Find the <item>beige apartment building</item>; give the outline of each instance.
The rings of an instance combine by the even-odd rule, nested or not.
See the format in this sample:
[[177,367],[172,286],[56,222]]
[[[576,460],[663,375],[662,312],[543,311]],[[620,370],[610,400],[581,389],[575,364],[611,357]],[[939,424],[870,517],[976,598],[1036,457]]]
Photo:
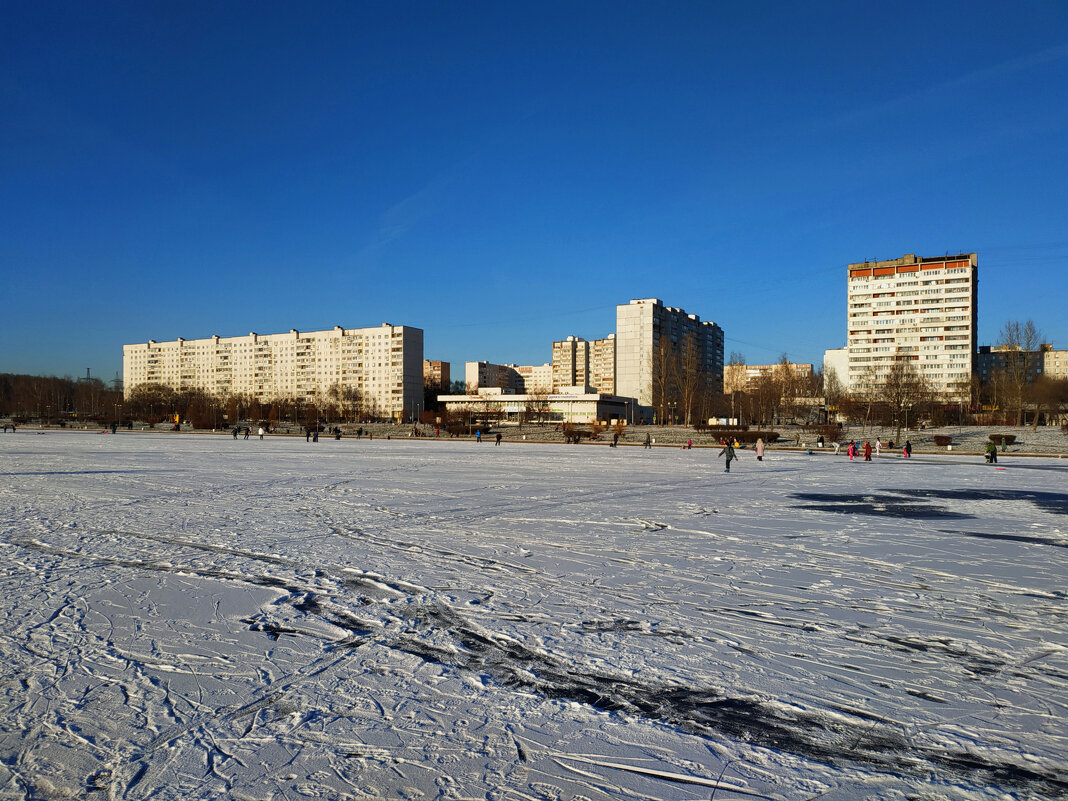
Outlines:
[[1061,380],[1068,380],[1068,350],[1054,350],[1051,344],[1043,353],[1044,364],[1043,369],[1045,375],[1051,378]]
[[365,408],[375,416],[402,418],[420,410],[423,402],[423,330],[384,323],[379,327],[348,329],[337,326],[330,330],[262,335],[255,333],[243,336],[127,344],[123,346],[123,370],[125,395],[143,383],[159,383],[178,389],[200,389],[220,398],[243,392],[262,400],[290,397],[311,402],[326,395],[333,385],[359,390]]
[[451,363],[437,360],[424,360],[423,365],[423,376],[425,385],[435,388],[435,392],[448,393],[451,388]]
[[610,395],[615,393],[615,334],[609,334],[606,338],[588,341],[574,335],[552,343],[552,392],[559,392],[562,387],[590,387],[597,392]]
[[967,387],[974,371],[977,340],[978,261],[976,253],[937,257],[918,257],[909,253],[900,259],[849,264],[847,273],[848,333],[848,374],[839,378],[847,389],[853,390],[882,380],[895,361],[909,360],[930,384],[947,398],[968,397]]
[[481,361],[465,363],[465,383],[468,391],[473,392],[489,388],[504,388],[517,393],[532,392],[548,393],[551,389],[552,375],[552,365],[548,363],[541,365],[525,366],[510,364],[503,365]]

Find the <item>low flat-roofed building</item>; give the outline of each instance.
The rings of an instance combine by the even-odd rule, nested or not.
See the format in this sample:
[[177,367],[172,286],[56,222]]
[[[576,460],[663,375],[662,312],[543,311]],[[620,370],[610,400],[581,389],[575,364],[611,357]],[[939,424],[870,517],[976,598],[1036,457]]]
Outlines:
[[468,408],[476,417],[493,416],[506,421],[517,422],[524,418],[537,417],[542,420],[569,423],[588,423],[592,421],[628,421],[633,412],[633,400],[589,391],[590,387],[569,387],[548,395],[516,393],[506,388],[489,388],[462,395],[439,395],[438,400],[449,413]]

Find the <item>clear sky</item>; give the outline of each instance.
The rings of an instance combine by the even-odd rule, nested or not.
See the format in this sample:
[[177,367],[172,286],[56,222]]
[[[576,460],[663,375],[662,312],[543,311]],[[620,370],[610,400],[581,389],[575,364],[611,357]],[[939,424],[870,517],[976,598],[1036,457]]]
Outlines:
[[0,51],[0,372],[116,376],[123,343],[401,323],[425,329],[425,357],[450,361],[459,375],[465,360],[534,364],[550,361],[552,339],[601,337],[614,330],[616,304],[656,296],[725,328],[727,354],[738,350],[753,364],[789,358],[819,364],[825,348],[845,345],[845,265],[854,261],[977,251],[980,259],[980,343],[992,343],[1006,320],[1031,318],[1054,345],[1068,348],[1068,6],[1065,2],[449,2],[3,2]]

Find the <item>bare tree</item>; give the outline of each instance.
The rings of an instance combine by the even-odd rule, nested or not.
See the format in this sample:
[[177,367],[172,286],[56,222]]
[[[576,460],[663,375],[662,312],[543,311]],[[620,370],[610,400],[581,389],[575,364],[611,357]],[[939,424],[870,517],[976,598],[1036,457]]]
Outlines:
[[659,421],[664,422],[669,416],[669,409],[673,409],[677,402],[677,378],[678,368],[677,353],[670,345],[666,337],[660,335],[654,355],[653,386],[653,406],[658,409]]
[[1036,372],[1036,360],[1043,358],[1040,353],[1041,335],[1032,320],[1029,319],[1022,324],[1018,321],[1012,320],[1006,322],[1000,333],[996,346],[998,357],[998,366],[994,373],[1001,373],[1001,382],[1008,394],[1008,401],[1016,414],[1016,425],[1023,425],[1024,407],[1028,392],[1028,385]]
[[684,416],[684,425],[691,425],[694,418],[696,404],[706,382],[701,356],[696,337],[693,333],[688,333],[683,339],[678,357],[678,385],[679,395]]
[[[733,375],[743,371],[737,370],[731,370],[732,380],[729,386],[724,386],[725,394],[729,394],[731,405],[731,419],[738,419],[740,412],[738,408],[739,397],[747,388],[743,382],[739,382]],[[739,352],[732,351],[730,355],[728,365],[733,368],[740,368],[746,366],[746,359],[744,355]]]
[[917,369],[911,360],[897,360],[892,363],[880,385],[880,399],[896,427],[895,441],[900,439],[903,423],[907,428],[907,415],[910,410],[930,401],[934,394],[932,389]]

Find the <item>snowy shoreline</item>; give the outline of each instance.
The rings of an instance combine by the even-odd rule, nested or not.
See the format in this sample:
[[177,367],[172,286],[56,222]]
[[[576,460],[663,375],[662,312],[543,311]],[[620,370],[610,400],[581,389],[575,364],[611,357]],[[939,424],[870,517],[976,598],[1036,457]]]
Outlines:
[[[900,454],[900,445],[908,438],[916,453],[959,455],[982,455],[991,436],[1012,435],[1018,440],[1007,447],[1005,453],[1014,456],[1068,456],[1068,435],[1057,426],[1043,426],[1032,432],[1031,427],[951,427],[901,430],[894,452]],[[641,446],[646,434],[650,434],[655,446],[681,446],[691,439],[694,448],[719,447],[716,437],[685,426],[647,426],[628,426],[619,442],[619,446]],[[410,437],[411,425],[379,423],[363,424],[332,424],[341,427],[344,439],[354,438],[358,428],[363,428],[365,440],[370,433],[377,439],[409,439],[460,442],[475,440],[474,434],[457,437],[435,436],[435,426],[420,424],[421,437]],[[529,444],[564,443],[563,434],[553,425],[507,425],[491,427],[491,434],[483,439],[491,440],[496,432],[502,432],[504,442],[511,444],[523,442]],[[815,453],[833,453],[833,443],[827,441],[821,450],[815,442],[816,435],[794,426],[771,427],[780,433],[780,441],[768,447],[778,451],[811,449]],[[843,426],[840,442],[844,445],[851,439],[859,442],[880,440],[884,445],[883,454],[891,453],[884,446],[899,434],[895,428]],[[231,429],[192,429],[184,426],[181,432],[168,431],[162,424],[152,429],[136,428],[131,431],[119,428],[118,434],[140,433],[221,435],[232,436]],[[26,426],[18,431],[64,431],[98,434],[104,429],[92,428]],[[269,437],[305,437],[304,433],[291,425],[281,424]],[[598,442],[582,441],[583,446],[607,445],[612,439],[612,429],[604,428]],[[934,444],[935,435],[952,437],[951,449]],[[334,439],[331,433],[322,433],[321,441]],[[795,444],[794,433],[801,435],[801,445]],[[253,424],[251,438],[258,438]]]

